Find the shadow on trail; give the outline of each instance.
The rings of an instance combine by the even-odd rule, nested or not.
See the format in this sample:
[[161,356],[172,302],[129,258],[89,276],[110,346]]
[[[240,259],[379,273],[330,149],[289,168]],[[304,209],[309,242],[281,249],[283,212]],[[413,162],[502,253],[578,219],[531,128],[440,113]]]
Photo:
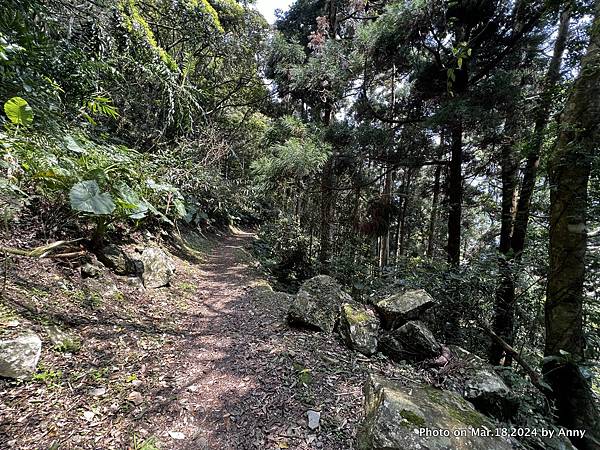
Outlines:
[[[106,309],[70,311],[67,306],[54,306],[50,302],[41,310],[39,301],[31,303],[24,299],[13,298],[11,302],[41,327],[47,321],[69,326],[85,335],[88,342],[88,358],[68,359],[66,371],[88,372],[96,368],[119,369],[96,382],[109,388],[101,408],[109,408],[114,396],[120,395],[120,408],[112,412],[99,408],[97,413],[105,422],[92,430],[107,439],[110,445],[92,447],[120,450],[131,447],[132,436],[143,437],[156,436],[161,450],[242,450],[274,448],[349,450],[354,448],[353,433],[361,412],[360,395],[350,402],[348,395],[359,390],[364,376],[351,355],[333,337],[287,327],[283,322],[286,295],[258,301],[250,287],[259,277],[247,263],[243,248],[249,244],[253,234],[238,233],[210,243],[210,249],[195,249],[205,251],[200,264],[195,257],[186,259],[185,273],[176,274],[180,285],[165,291],[147,291],[138,297],[126,295],[122,302],[107,302]],[[12,420],[8,425],[15,429],[36,428],[41,420],[54,420],[56,415],[75,426],[61,429],[58,435],[37,444],[48,447],[58,441],[61,449],[92,448],[91,435],[73,443],[73,433],[90,426],[81,420],[81,405],[93,401],[86,393],[91,384],[87,375],[65,412],[55,413],[50,405],[38,408],[22,425]],[[314,432],[306,428],[306,409],[323,409],[322,427]],[[177,296],[183,282],[192,287],[194,297],[178,305]],[[139,391],[142,397],[141,404],[126,403],[131,390]],[[309,370],[312,381],[304,386],[298,379],[301,370]],[[140,385],[123,384],[123,376],[135,374]],[[52,295],[51,291],[40,282],[36,287]],[[113,346],[118,342],[135,351],[127,353],[123,347]],[[173,439],[173,432],[183,433],[184,439]],[[343,361],[329,366],[326,358]],[[146,342],[155,343],[154,347],[144,347]]]
[[[326,402],[336,404],[340,395],[350,388],[344,384],[326,386],[326,372],[322,375],[315,369],[315,383],[320,383],[327,389],[311,396],[308,388],[298,388],[298,376],[294,360],[286,348],[285,336],[307,336],[304,331],[291,329],[282,324],[285,305],[278,309],[265,309],[253,303],[248,288],[256,277],[251,268],[241,262],[241,252],[251,235],[234,235],[215,246],[201,267],[203,274],[201,290],[204,294],[197,306],[201,320],[196,323],[201,328],[196,334],[187,336],[177,344],[181,357],[176,367],[165,367],[165,372],[176,373],[177,386],[152,393],[153,397],[163,399],[154,402],[135,417],[145,427],[156,431],[156,436],[170,448],[192,450],[204,449],[235,450],[274,448],[292,448],[299,449],[322,448],[333,450],[352,450],[354,443],[346,424],[324,421],[322,431],[330,427],[331,434],[312,432],[306,429],[305,416],[307,408],[318,408]],[[182,431],[186,437],[184,441],[169,440],[168,431]],[[333,346],[339,352],[337,341],[320,336],[324,350]],[[320,362],[316,353],[303,362],[316,367]]]

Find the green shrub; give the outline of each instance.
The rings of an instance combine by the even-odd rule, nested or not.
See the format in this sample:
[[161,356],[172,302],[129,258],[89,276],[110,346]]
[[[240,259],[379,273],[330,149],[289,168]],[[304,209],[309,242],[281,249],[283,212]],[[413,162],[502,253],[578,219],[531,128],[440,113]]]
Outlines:
[[58,207],[69,207],[83,219],[95,223],[95,238],[101,239],[108,225],[116,221],[137,221],[147,218],[155,218],[170,224],[186,215],[183,197],[174,186],[156,181],[148,156],[124,146],[108,142],[98,142],[80,129],[63,129],[52,132],[38,132],[31,128],[22,128],[22,123],[27,119],[14,114],[18,118],[5,125],[5,131],[0,133],[0,167],[5,174],[0,185],[0,196],[14,199],[38,196]]
[[313,256],[311,252],[311,244],[309,236],[303,233],[295,221],[287,218],[282,218],[277,221],[263,226],[259,234],[259,240],[254,243],[254,251],[264,268],[270,272],[276,279],[287,287],[296,287],[302,282],[315,274]]

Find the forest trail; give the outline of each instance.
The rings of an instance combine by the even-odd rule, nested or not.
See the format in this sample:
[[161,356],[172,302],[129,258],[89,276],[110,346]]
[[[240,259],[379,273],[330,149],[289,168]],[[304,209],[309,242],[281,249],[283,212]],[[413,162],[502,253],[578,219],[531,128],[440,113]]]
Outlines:
[[190,333],[182,335],[173,348],[175,366],[170,367],[176,387],[140,414],[148,423],[148,429],[158,435],[183,437],[180,448],[215,448],[229,445],[227,436],[231,423],[232,411],[236,409],[237,403],[254,388],[251,378],[253,362],[251,337],[256,338],[261,329],[260,319],[251,311],[245,291],[254,278],[252,272],[243,261],[244,246],[250,242],[253,234],[238,233],[234,235],[228,235],[214,245],[206,259],[195,272],[197,278],[187,282],[194,282],[197,288],[197,304],[185,327]]
[[[38,372],[31,383],[3,382],[0,386],[0,448],[24,450],[33,448],[142,450],[199,449],[237,450],[274,448],[352,450],[362,411],[362,387],[367,371],[376,370],[394,376],[399,371],[385,360],[369,359],[347,349],[335,336],[291,328],[284,322],[291,295],[273,291],[256,268],[256,262],[246,249],[255,235],[239,232],[206,241],[195,235],[183,245],[169,248],[177,270],[169,288],[143,289],[128,279],[105,272],[99,280],[81,279],[78,273],[47,261],[34,263],[26,259],[17,259],[5,298],[20,323],[19,327],[31,329],[41,335],[44,343]],[[82,348],[74,354],[58,351],[50,345],[45,328],[51,322],[81,338]],[[306,416],[310,410],[321,413],[320,427],[309,429]],[[91,286],[95,307],[80,293]]]
[[[572,442],[579,448],[598,450],[600,439],[600,114],[600,1],[279,0],[121,1],[3,0],[0,22],[0,450],[118,450],[247,449],[348,450],[408,446],[393,440],[415,437],[407,423],[424,428],[450,428],[450,423],[431,424],[439,414],[391,406],[379,375],[412,391],[415,382],[454,392],[486,414],[519,429],[576,429],[585,434]],[[562,443],[550,445],[531,436],[524,448],[570,448]],[[257,237],[233,227],[256,225]]]
[[[323,394],[312,378],[322,364],[316,361],[316,354],[303,344],[309,338],[304,331],[289,329],[284,321],[289,295],[271,291],[252,264],[253,259],[246,250],[255,235],[237,231],[216,241],[203,262],[192,267],[187,281],[197,287],[197,300],[192,312],[181,324],[181,336],[168,352],[165,374],[173,374],[172,387],[155,394],[155,401],[136,416],[139,425],[164,443],[160,448],[187,449],[217,449],[312,448],[348,449],[353,447],[351,435],[354,428],[346,427],[349,423],[342,412],[350,407],[354,410],[353,420],[357,419],[361,393],[357,379],[348,372],[348,380],[357,383],[340,396],[336,396],[336,386],[329,382],[329,394]],[[340,414],[335,418],[337,436],[321,436],[320,431],[307,429],[306,413],[309,408],[321,411],[329,400]],[[327,355],[327,349],[338,342],[320,335],[316,346],[326,344],[323,353]],[[339,366],[332,374],[334,380],[346,371]],[[338,348],[329,355],[340,354]]]

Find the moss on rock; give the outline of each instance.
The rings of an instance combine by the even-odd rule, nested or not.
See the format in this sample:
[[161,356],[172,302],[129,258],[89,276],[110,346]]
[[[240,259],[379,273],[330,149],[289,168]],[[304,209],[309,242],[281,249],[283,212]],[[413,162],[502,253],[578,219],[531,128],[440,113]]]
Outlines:
[[372,310],[362,306],[348,303],[344,303],[341,307],[340,325],[339,330],[342,337],[346,343],[350,348],[369,356],[373,354],[377,351],[378,337],[380,325],[379,320]]
[[344,313],[348,321],[352,324],[364,322],[370,320],[372,317],[364,310],[360,310],[355,308],[349,304],[344,304],[343,307]]
[[[489,450],[505,450],[512,449],[512,445],[507,441],[499,437],[487,436],[479,436],[467,433],[452,433],[456,430],[477,429],[484,427],[493,429],[494,425],[485,417],[476,411],[473,406],[456,393],[436,389],[428,385],[415,384],[406,386],[372,375],[365,386],[365,418],[357,438],[360,448],[366,450],[409,450],[426,448],[432,450],[460,449]],[[450,435],[430,435],[414,432],[421,427],[433,430],[448,430]]]
[[424,418],[417,414],[409,410],[404,409],[400,411],[400,413],[401,417],[405,419],[409,424],[420,427],[424,426],[426,422]]

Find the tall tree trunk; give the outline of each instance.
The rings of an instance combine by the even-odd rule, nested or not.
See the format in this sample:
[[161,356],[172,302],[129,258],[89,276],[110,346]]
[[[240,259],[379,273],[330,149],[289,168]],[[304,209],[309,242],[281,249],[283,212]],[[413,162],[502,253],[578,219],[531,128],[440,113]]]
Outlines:
[[[334,176],[333,172],[334,160],[334,155],[331,155],[327,160],[322,171],[320,184],[321,196],[320,223],[320,247],[318,259],[323,272],[327,272],[331,255],[331,228],[333,201],[333,194]],[[329,0],[327,7],[329,24],[330,24],[331,36],[334,40],[337,33],[337,9],[336,0]],[[323,109],[323,114],[321,118],[324,126],[329,126],[331,122],[333,114],[333,104],[327,102]]]
[[600,141],[600,0],[595,1],[595,19],[592,26],[590,40],[586,55],[582,60],[580,72],[575,82],[561,118],[561,128],[556,148],[550,163],[551,200],[550,223],[550,261],[545,309],[546,335],[544,374],[551,386],[558,411],[558,422],[567,428],[587,430],[583,439],[572,439],[577,448],[585,450],[600,449],[600,415],[595,406],[589,384],[578,368],[584,359],[583,306],[587,237],[586,226],[587,192],[592,159]]
[[534,191],[545,129],[549,119],[555,89],[560,77],[561,63],[569,33],[569,26],[571,15],[571,3],[569,3],[561,15],[553,53],[543,85],[543,89],[535,113],[535,126],[528,155],[518,202],[511,245],[515,255],[519,257],[523,253],[530,211],[531,198]]
[[[521,119],[514,111],[520,111],[518,99],[511,105],[513,110],[506,115],[504,130],[504,138],[501,149],[501,181],[502,185],[501,224],[498,261],[498,273],[499,279],[495,294],[494,315],[492,325],[493,331],[509,345],[512,346],[514,341],[514,318],[515,284],[514,275],[511,265],[512,256],[511,251],[511,241],[514,223],[515,204],[517,188],[517,173],[518,167],[515,146],[520,129]],[[500,364],[503,357],[506,366],[512,365],[512,355],[504,353],[504,349],[496,340],[492,340],[490,348],[490,362],[495,365]],[[515,30],[519,32],[524,28],[521,15],[525,2],[519,2],[516,7],[517,19]],[[517,50],[517,68],[520,69],[526,57],[523,47]],[[520,98],[525,81],[524,75],[521,77],[515,97]]]
[[[380,239],[379,256],[379,267],[383,268],[388,265],[389,261],[390,239],[390,230],[391,220],[386,221],[386,229]],[[382,203],[388,208],[391,202],[392,182],[393,176],[391,171],[387,170],[384,180],[382,199]]]
[[[327,160],[322,171],[320,183],[321,198],[320,213],[320,231],[319,235],[320,241],[320,248],[318,258],[322,271],[327,273],[331,254],[331,233],[333,200],[334,190],[333,192],[334,179],[333,168],[335,155],[333,153]],[[325,126],[329,126],[333,113],[333,107],[327,106],[322,117],[322,121]]]
[[432,204],[429,223],[428,230],[428,235],[426,255],[429,259],[433,257],[434,250],[435,232],[437,220],[439,200],[440,188],[441,165],[437,165],[435,169],[434,178],[433,191]]
[[[515,160],[514,139],[520,120],[514,116],[508,122],[505,133],[510,141],[502,146],[502,200],[501,229],[499,250],[500,256],[498,260],[499,282],[496,291],[493,325],[493,331],[512,346],[514,342],[515,290],[515,263],[519,262],[524,249],[531,200],[534,190],[544,132],[549,117],[553,92],[560,77],[560,66],[568,35],[571,7],[569,3],[561,15],[553,54],[544,81],[540,101],[536,107],[534,130],[517,204],[515,202],[517,165]],[[490,362],[496,366],[502,362],[509,367],[512,363],[512,357],[494,340],[490,347]]]
[[410,207],[411,191],[412,180],[414,179],[420,168],[409,167],[406,172],[406,180],[403,191],[403,200],[402,204],[400,228],[399,229],[400,235],[398,240],[399,244],[398,254],[400,258],[403,257],[406,252],[406,245],[409,228],[407,225],[407,213]]
[[[379,257],[379,267],[383,268],[389,264],[390,242],[391,220],[388,220],[385,225],[385,231],[380,240]],[[391,196],[393,180],[393,173],[391,169],[389,161],[384,165],[385,175],[382,199],[385,206],[388,207],[391,203]],[[394,115],[395,105],[395,80],[396,72],[395,65],[392,65],[391,84],[391,104],[392,116]],[[394,131],[392,126],[390,126],[390,134],[391,144],[393,144],[394,136]],[[386,155],[389,160],[389,146],[386,150]]]
[[333,156],[330,156],[326,162],[321,175],[320,191],[321,191],[320,226],[320,247],[318,259],[322,270],[326,272],[328,268],[329,262],[331,255],[331,226],[333,199]]
[[404,219],[404,214],[406,210],[404,206],[407,200],[405,193],[406,179],[406,170],[405,170],[402,177],[402,194],[399,199],[399,206],[398,211],[395,238],[395,256],[394,260],[396,268],[402,256],[402,250],[403,252],[401,241],[403,231],[402,231]]
[[[463,178],[462,171],[463,149],[463,120],[459,115],[450,126],[450,144],[451,156],[449,168],[448,204],[449,202],[447,245],[447,256],[450,267],[450,272],[458,272],[460,266],[462,223]],[[448,343],[460,341],[461,296],[461,284],[458,276],[450,273],[448,292],[448,302],[446,306],[446,316],[445,337]],[[466,64],[463,62],[463,69],[457,72],[456,91],[458,95],[466,90],[467,83]]]
[[[398,252],[399,250],[400,226],[401,228],[400,215],[400,211],[396,218],[396,223],[394,229],[393,239],[390,241],[393,242],[393,263],[396,268],[398,266],[399,254]],[[403,199],[399,199],[399,203],[400,205]]]
[[462,149],[462,120],[458,119],[453,125],[451,129],[451,158],[449,166],[449,182],[448,195],[449,203],[448,226],[448,239],[447,243],[448,261],[452,267],[456,268],[460,265],[461,233],[462,201],[463,192],[462,161],[463,156]]
[[[502,144],[502,159],[501,163],[502,173],[502,191],[501,224],[498,261],[499,281],[495,295],[495,301],[493,325],[493,331],[509,345],[513,345],[515,287],[514,276],[511,265],[511,237],[513,229],[514,207],[517,182],[517,164],[514,153],[514,139],[518,126],[518,118],[508,118],[505,132],[509,141]],[[496,366],[504,356],[506,365],[512,364],[510,355],[503,355],[505,349],[493,340],[490,349],[490,362]]]
[[359,246],[357,240],[357,235],[360,240],[359,228],[360,230],[360,205],[361,199],[363,159],[361,155],[358,162],[358,175],[354,180],[354,188],[352,204],[351,223],[348,232],[349,232],[348,239],[350,243],[351,260],[354,264],[358,264],[357,252],[360,254]]

